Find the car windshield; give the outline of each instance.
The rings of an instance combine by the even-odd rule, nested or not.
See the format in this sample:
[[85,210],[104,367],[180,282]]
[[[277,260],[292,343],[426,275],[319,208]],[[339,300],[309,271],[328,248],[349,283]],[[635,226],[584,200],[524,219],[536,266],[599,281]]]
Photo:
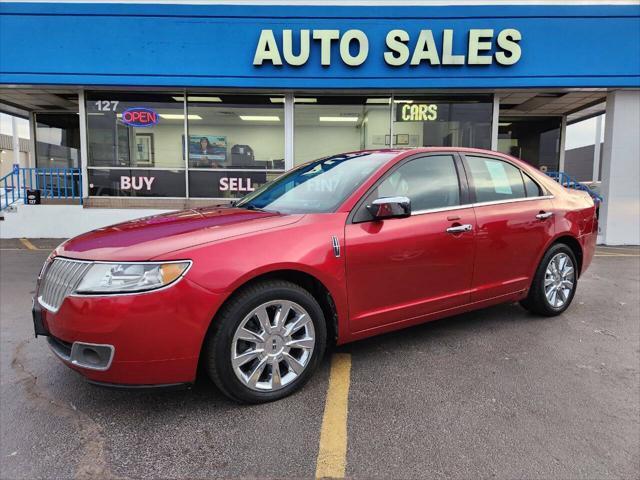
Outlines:
[[396,153],[377,152],[367,153],[344,154],[325,158],[308,163],[301,166],[256,190],[239,201],[236,206],[242,208],[275,211],[282,213],[325,213],[334,211],[378,168],[396,155]]

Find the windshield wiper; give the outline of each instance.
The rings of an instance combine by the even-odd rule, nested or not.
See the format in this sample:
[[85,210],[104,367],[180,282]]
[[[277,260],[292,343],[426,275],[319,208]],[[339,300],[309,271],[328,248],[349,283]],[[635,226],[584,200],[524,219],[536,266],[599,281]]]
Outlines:
[[268,213],[272,213],[279,214],[280,212],[257,207],[251,204],[247,204],[239,207],[237,208],[242,208],[253,211],[258,211]]

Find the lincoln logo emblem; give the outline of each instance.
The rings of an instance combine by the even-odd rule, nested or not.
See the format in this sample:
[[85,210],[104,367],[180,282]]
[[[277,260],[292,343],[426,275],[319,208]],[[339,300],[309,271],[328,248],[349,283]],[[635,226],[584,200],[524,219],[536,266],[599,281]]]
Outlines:
[[277,343],[276,339],[272,339],[272,350],[275,352],[277,348]]

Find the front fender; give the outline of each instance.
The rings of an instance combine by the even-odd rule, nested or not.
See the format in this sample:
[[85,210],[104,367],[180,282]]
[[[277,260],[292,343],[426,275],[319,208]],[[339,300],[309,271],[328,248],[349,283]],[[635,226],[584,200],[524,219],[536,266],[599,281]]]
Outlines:
[[[255,278],[266,274],[285,270],[302,272],[315,278],[324,285],[333,298],[339,318],[339,339],[346,330],[348,317],[344,255],[336,256],[332,246],[332,236],[336,236],[344,251],[344,226],[347,214],[339,213],[306,215],[301,221],[283,227],[219,241],[215,243],[172,252],[171,256],[190,259],[194,262],[187,275],[189,279],[226,301],[238,288]],[[216,312],[222,304],[216,306]]]

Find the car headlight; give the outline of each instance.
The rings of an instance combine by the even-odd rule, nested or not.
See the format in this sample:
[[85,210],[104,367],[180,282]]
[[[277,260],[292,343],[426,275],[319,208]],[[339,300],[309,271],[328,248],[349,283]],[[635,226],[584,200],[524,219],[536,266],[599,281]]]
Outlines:
[[171,284],[183,276],[192,262],[184,262],[156,263],[128,263],[124,264],[110,263],[94,263],[87,271],[73,293],[113,293],[142,292],[157,289]]

